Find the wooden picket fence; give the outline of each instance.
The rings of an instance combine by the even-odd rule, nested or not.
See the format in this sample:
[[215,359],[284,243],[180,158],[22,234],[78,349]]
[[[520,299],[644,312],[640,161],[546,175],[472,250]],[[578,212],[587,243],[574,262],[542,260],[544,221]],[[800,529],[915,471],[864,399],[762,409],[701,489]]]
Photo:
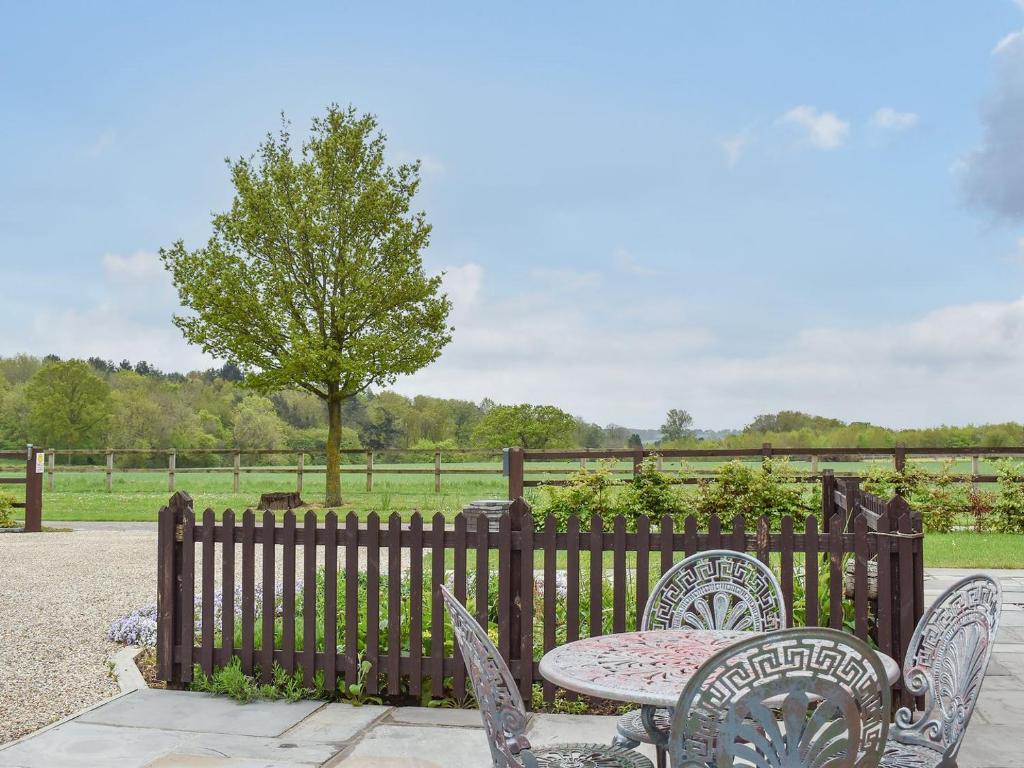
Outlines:
[[[564,641],[636,627],[655,578],[684,556],[721,547],[753,553],[779,573],[790,624],[802,606],[806,623],[843,628],[844,564],[853,557],[853,632],[901,662],[923,606],[922,536],[920,518],[901,498],[886,502],[840,485],[823,501],[823,529],[813,514],[803,521],[785,517],[776,531],[763,518],[748,532],[740,516],[727,525],[714,516],[703,531],[691,515],[678,527],[669,515],[656,522],[642,516],[632,531],[620,516],[607,531],[598,516],[587,522],[574,517],[560,531],[551,516],[535,531],[530,506],[518,498],[496,531],[472,530],[461,514],[449,526],[439,513],[428,524],[415,512],[407,524],[395,513],[384,522],[372,512],[363,523],[352,513],[343,520],[329,512],[321,523],[314,512],[307,512],[300,523],[292,511],[283,515],[224,512],[219,523],[208,509],[197,520],[189,495],[178,492],[159,514],[158,614],[158,675],[175,688],[192,681],[194,664],[207,674],[237,656],[244,671],[266,679],[274,662],[290,672],[300,669],[307,686],[322,671],[327,690],[359,681],[361,663],[370,663],[364,682],[367,694],[463,698],[467,679],[458,651],[444,642],[446,621],[439,585],[446,583],[491,631],[527,702],[538,675],[539,656]],[[819,600],[799,601],[801,585],[807,595],[828,594],[828,611],[819,611]],[[870,561],[877,562],[877,600],[868,595]],[[241,585],[236,599],[236,564],[240,561]],[[545,699],[554,699],[555,687],[544,684]],[[315,642],[297,641],[296,627]],[[217,618],[216,593],[223,595]]]

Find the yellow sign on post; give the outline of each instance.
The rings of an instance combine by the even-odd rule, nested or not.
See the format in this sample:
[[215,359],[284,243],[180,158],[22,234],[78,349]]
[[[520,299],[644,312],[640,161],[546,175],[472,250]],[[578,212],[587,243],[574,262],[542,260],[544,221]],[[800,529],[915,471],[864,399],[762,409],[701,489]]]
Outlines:
[[36,454],[35,459],[35,470],[36,474],[43,474],[45,469],[45,453],[41,451]]

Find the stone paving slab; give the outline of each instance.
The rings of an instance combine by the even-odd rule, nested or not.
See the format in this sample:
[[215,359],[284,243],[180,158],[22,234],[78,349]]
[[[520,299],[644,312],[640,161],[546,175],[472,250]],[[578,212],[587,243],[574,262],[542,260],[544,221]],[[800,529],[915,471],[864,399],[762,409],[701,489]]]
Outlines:
[[392,712],[392,707],[367,705],[358,707],[346,704],[332,703],[322,707],[282,734],[281,738],[299,743],[310,741],[328,743],[340,745],[355,739],[365,730]]
[[225,697],[193,692],[147,689],[134,692],[114,700],[79,717],[76,722],[144,728],[197,732],[271,737],[280,735],[323,706],[323,702],[313,701],[288,702],[278,701],[258,701],[242,705]]
[[478,768],[491,764],[491,755],[482,731],[478,728],[470,728],[382,724],[374,728],[352,749],[344,753],[329,766],[341,768]]

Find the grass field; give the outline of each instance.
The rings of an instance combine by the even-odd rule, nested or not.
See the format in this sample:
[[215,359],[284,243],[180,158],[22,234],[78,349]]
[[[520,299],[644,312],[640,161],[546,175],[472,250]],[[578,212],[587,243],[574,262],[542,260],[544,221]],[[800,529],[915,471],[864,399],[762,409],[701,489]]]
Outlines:
[[[344,473],[342,483],[345,502],[339,513],[354,511],[362,517],[373,510],[385,516],[397,511],[405,517],[414,509],[428,516],[440,511],[449,521],[471,500],[507,497],[507,480],[498,473],[485,475],[443,474],[440,493],[435,493],[433,474],[387,474],[389,468],[433,470],[433,464],[376,465],[374,469],[374,490],[367,492],[364,470]],[[44,521],[155,521],[159,509],[169,498],[167,473],[114,472],[112,492],[106,492],[103,471],[57,471],[54,491],[44,490]],[[239,495],[232,493],[232,473],[192,473],[179,470],[175,486],[192,494],[197,510],[209,507],[219,513],[228,508],[240,511],[256,505],[262,492],[295,490],[295,476],[290,473],[258,471],[241,474]],[[928,534],[924,553],[927,566],[964,567],[1024,567],[1024,541],[1018,536],[995,534]],[[303,499],[316,506],[324,500],[324,475],[308,472],[304,477]],[[873,464],[869,462],[822,463],[818,469],[833,468],[838,472],[863,473]],[[447,464],[443,468],[474,468],[499,469],[495,463]],[[572,472],[579,464],[550,462],[543,466]],[[690,463],[690,470],[710,471],[718,462]],[[565,474],[528,475],[529,479],[555,479]],[[957,463],[957,472],[970,473],[970,461]],[[541,491],[527,488],[527,500],[536,501]],[[793,462],[794,469],[810,472],[809,463]],[[21,495],[21,486],[3,486],[6,491]],[[678,471],[678,463],[665,462],[665,471]],[[983,461],[981,471],[987,473],[995,470]],[[622,461],[616,466],[626,470],[630,465]],[[937,461],[923,466],[937,470]],[[348,465],[345,469],[358,470],[358,466]]]

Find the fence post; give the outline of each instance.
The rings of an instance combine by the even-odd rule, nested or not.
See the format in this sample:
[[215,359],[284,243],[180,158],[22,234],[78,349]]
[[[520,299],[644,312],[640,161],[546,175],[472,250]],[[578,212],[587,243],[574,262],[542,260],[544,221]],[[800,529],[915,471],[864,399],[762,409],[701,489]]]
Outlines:
[[845,481],[846,513],[844,523],[844,530],[852,531],[855,518],[857,514],[860,501],[860,478],[849,478]]
[[439,493],[441,489],[441,454],[440,450],[436,450],[434,456],[434,489],[435,493]]
[[817,454],[813,454],[810,458],[811,458],[811,473],[815,475],[818,473],[819,467],[819,457]]
[[904,471],[906,462],[906,447],[904,443],[900,442],[896,444],[894,452],[894,468],[896,472],[901,473]]
[[524,455],[522,447],[512,447],[505,449],[505,472],[508,478],[508,498],[513,501],[522,497],[524,488]]
[[823,525],[827,525],[830,518],[835,510],[835,500],[836,480],[833,469],[825,469],[822,474],[822,500],[821,505],[822,514],[821,516]]
[[305,455],[304,451],[300,451],[297,458],[296,481],[296,487],[297,493],[301,496],[303,489],[304,463]]
[[174,493],[175,489],[176,463],[176,449],[171,449],[168,454],[168,489],[170,493]]
[[158,580],[157,603],[157,662],[159,677],[168,682],[168,689],[183,689],[181,664],[174,661],[174,649],[181,636],[181,606],[179,602],[182,584],[182,556],[183,546],[180,535],[186,513],[192,512],[192,499],[186,492],[177,492],[171,498],[168,506],[161,509],[158,518]]
[[233,493],[237,495],[240,491],[240,468],[241,460],[240,462],[241,452],[236,450],[233,456]]
[[106,490],[111,493],[112,490],[112,479],[114,459],[114,453],[112,449],[107,449],[106,454],[106,466],[105,470],[106,480]]
[[641,471],[644,458],[644,452],[642,448],[635,450],[632,459],[633,471],[634,480]]
[[373,449],[368,449],[366,453],[366,491],[370,493],[373,489],[373,475],[374,453]]
[[25,503],[24,514],[24,528],[26,532],[40,532],[42,528],[42,498],[43,450],[29,444],[26,453]]
[[[509,593],[510,607],[509,629],[510,635],[510,660],[521,658],[522,632],[522,575],[524,567],[533,568],[533,552],[524,555],[522,547],[522,537],[518,537],[519,546],[511,548],[509,569],[510,589]],[[509,509],[510,527],[514,539],[516,534],[522,531],[524,517],[533,514],[529,505],[520,495],[514,499]]]
[[54,490],[55,460],[55,449],[48,449],[47,453],[48,467],[48,490],[52,491]]

